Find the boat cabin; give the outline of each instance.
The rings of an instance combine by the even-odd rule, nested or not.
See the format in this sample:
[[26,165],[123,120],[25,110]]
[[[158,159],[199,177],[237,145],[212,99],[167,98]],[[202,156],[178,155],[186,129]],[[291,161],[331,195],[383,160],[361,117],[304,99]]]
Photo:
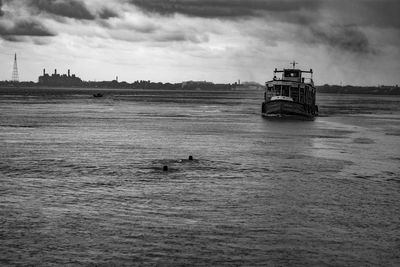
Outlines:
[[[311,105],[315,105],[315,99],[316,89],[315,89],[312,77],[313,72],[312,69],[305,71],[298,69],[293,68],[293,69],[274,70],[274,76],[272,81],[266,82],[265,95],[265,101],[280,100],[291,101]],[[282,73],[281,78],[277,78],[277,73]]]
[[283,72],[282,79],[287,80],[296,81],[300,82],[301,78],[301,71],[297,69],[284,69]]
[[[287,69],[279,70],[275,69],[274,72],[274,80],[291,81],[304,83],[307,82],[313,84],[312,76],[313,72],[311,68],[309,71],[303,71],[299,69]],[[276,77],[276,73],[282,73],[281,79],[279,79]],[[303,73],[309,73],[310,75],[310,77],[304,77]]]

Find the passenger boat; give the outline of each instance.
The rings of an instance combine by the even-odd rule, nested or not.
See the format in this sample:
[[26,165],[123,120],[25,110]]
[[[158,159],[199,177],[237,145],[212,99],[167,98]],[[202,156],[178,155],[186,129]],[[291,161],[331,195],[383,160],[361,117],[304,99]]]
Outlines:
[[[313,70],[305,71],[298,69],[294,66],[298,63],[292,62],[293,68],[280,70],[276,69],[275,68],[273,80],[266,82],[264,97],[264,101],[262,104],[262,116],[269,117],[290,118],[311,120],[318,115],[318,107],[316,104],[316,89],[313,80]],[[282,73],[281,79],[276,77],[277,73]]]

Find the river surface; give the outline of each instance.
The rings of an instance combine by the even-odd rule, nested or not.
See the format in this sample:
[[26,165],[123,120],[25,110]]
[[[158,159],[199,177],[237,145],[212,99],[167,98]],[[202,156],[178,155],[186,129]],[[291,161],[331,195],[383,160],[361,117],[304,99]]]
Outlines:
[[15,93],[3,92],[0,96],[0,265],[5,266],[25,265],[44,266],[64,265],[77,266],[144,266],[400,266],[400,96],[335,95],[319,94],[318,101],[321,116],[313,121],[290,121],[266,120],[260,116],[262,91],[206,92],[104,90],[104,98],[93,98],[90,91],[80,90],[62,91],[28,90]]

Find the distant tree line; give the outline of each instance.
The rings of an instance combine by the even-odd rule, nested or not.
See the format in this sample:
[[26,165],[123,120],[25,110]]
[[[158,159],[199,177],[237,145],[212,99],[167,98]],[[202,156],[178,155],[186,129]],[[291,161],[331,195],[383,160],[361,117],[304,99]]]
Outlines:
[[139,80],[132,83],[124,82],[126,81],[119,82],[115,80],[111,81],[83,81],[79,83],[72,84],[68,83],[63,83],[59,81],[53,82],[50,80],[47,82],[41,82],[37,83],[31,82],[22,82],[4,81],[0,81],[0,87],[60,87],[83,88],[100,88],[123,89],[150,89],[173,90],[183,89],[186,90],[203,90],[207,89],[212,90],[227,90],[231,89],[237,85],[236,83],[232,84],[215,84],[210,82],[202,81],[190,81],[178,83],[170,83],[154,82],[146,80]]
[[[231,84],[216,84],[204,81],[189,81],[178,83],[170,83],[154,82],[146,80],[138,80],[132,83],[124,82],[125,81],[119,82],[116,80],[111,81],[82,81],[81,83],[73,85],[69,84],[55,83],[56,84],[36,83],[31,81],[27,82],[0,81],[0,87],[51,87],[84,88],[99,88],[122,89],[136,89],[181,90],[228,90],[237,88],[244,89],[263,89],[261,85],[252,83],[244,84],[233,83]],[[317,86],[317,92],[321,93],[342,94],[363,94],[396,95],[400,95],[400,90],[398,86],[354,86],[348,85],[344,86],[336,85],[330,85],[326,84],[321,86]]]
[[394,86],[354,86],[348,85],[344,86],[336,85],[330,85],[326,84],[321,86],[317,86],[317,92],[323,93],[340,94],[368,94],[391,95],[400,95],[400,89],[398,85]]

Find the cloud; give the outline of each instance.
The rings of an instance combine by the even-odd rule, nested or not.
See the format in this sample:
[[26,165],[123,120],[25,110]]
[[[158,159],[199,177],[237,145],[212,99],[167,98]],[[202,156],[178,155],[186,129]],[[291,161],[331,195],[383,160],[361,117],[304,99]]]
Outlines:
[[129,24],[127,25],[122,25],[118,28],[114,26],[114,28],[108,32],[112,39],[125,41],[139,43],[147,43],[148,46],[159,46],[161,42],[165,44],[180,43],[192,43],[196,44],[205,43],[209,41],[209,37],[207,33],[197,31],[196,29],[184,28],[177,28],[173,26],[164,26],[148,24]]
[[376,52],[371,47],[370,43],[366,35],[357,27],[353,25],[335,26],[322,26],[314,26],[309,29],[311,34],[310,38],[309,38],[307,42],[327,45],[327,46],[344,51],[351,52],[359,54],[367,54]]
[[396,0],[354,0],[352,1],[337,1],[327,2],[326,5],[329,10],[331,15],[339,21],[355,24],[359,26],[377,27],[386,28],[393,28],[400,29],[400,18],[399,14],[400,6],[400,1]]
[[314,21],[320,17],[319,11],[326,11],[327,16],[342,22],[364,26],[391,27],[400,28],[400,17],[398,13],[400,9],[400,0],[361,0],[343,1],[323,0],[216,0],[126,0],[131,4],[148,13],[159,14],[165,16],[170,16],[176,14],[180,14],[192,17],[227,19],[247,18],[262,17],[266,19],[275,19],[279,22],[285,22],[304,25]]
[[106,8],[101,9],[99,12],[99,17],[102,19],[107,19],[112,18],[119,17],[118,13],[113,10],[110,9],[105,7]]
[[88,7],[84,1],[80,0],[29,0],[28,3],[30,8],[40,13],[45,13],[61,17],[77,19],[78,20],[86,20],[107,19],[112,18],[119,17],[119,15],[116,11],[100,2],[88,2],[91,3]]
[[[400,1],[396,0],[370,1],[372,0],[366,2],[366,6],[371,13],[372,19],[370,18],[365,21],[375,25],[383,27],[387,27],[400,28],[400,17],[399,13],[400,7]],[[364,17],[368,18],[368,15]]]
[[150,45],[183,43],[204,44],[200,47],[222,47],[230,44],[238,34],[243,41],[241,44],[245,50],[257,49],[262,46],[277,46],[285,43],[316,46],[323,45],[337,50],[360,54],[374,53],[379,44],[371,34],[376,31],[374,27],[400,27],[399,16],[395,16],[395,9],[400,6],[400,0],[382,0],[378,3],[373,0],[338,1],[326,0],[163,0],[112,0],[105,2],[101,0],[28,0],[22,1],[0,0],[0,16],[0,23],[3,39],[13,40],[12,33],[25,32],[28,27],[21,22],[19,18],[25,18],[25,23],[31,22],[34,36],[53,36],[57,33],[72,36],[98,37],[132,42],[145,42]]
[[11,41],[18,41],[23,39],[16,37],[21,36],[38,36],[42,37],[47,36],[52,36],[56,35],[44,26],[44,25],[37,21],[33,20],[20,20],[10,23],[4,23],[4,21],[0,21],[0,36],[4,39]]
[[36,9],[40,12],[44,12],[55,15],[70,18],[80,19],[87,20],[94,20],[95,16],[91,13],[85,3],[75,0],[29,0],[30,6]]
[[249,0],[245,1],[237,0],[129,0],[130,3],[147,12],[156,13],[163,15],[171,15],[177,13],[189,16],[208,18],[224,18],[257,17],[265,15],[266,12],[281,12],[285,13],[297,11],[302,9],[315,10],[319,5],[319,1],[315,0],[300,0],[296,1],[292,0]]
[[4,15],[4,11],[2,9],[2,4],[3,6],[2,0],[0,0],[0,16],[3,16]]
[[157,42],[185,42],[185,41],[193,43],[203,43],[208,41],[209,40],[207,35],[203,35],[196,33],[186,32],[177,31],[173,32],[168,32],[162,33],[157,35],[154,39]]

